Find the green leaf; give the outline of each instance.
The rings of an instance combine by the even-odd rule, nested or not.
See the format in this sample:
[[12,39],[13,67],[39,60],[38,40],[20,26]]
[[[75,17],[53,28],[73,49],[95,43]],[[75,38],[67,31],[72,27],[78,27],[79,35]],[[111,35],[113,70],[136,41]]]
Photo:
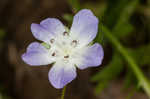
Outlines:
[[113,32],[113,33],[116,37],[121,38],[126,36],[130,34],[128,33],[131,33],[134,29],[134,27],[129,23],[118,23],[121,24],[117,26]]
[[106,81],[102,81],[98,83],[95,88],[95,93],[97,94],[101,93],[104,89],[105,88],[107,87],[110,82]]
[[100,93],[103,89],[107,87],[111,80],[112,80],[118,77],[121,72],[122,72],[123,68],[123,62],[121,57],[120,59],[120,55],[117,53],[115,53],[112,58],[111,62],[107,65],[106,66],[103,70],[99,72],[91,78],[91,81],[96,82],[98,82],[97,86],[95,87],[95,91],[96,93]]
[[138,4],[138,0],[133,0],[129,2],[128,3],[122,10],[120,14],[120,16],[118,20],[117,21],[117,22],[113,28],[113,30],[112,30],[115,36],[120,37],[122,37],[128,35],[132,30],[133,32],[133,27],[129,22],[128,24],[129,19],[135,10]]
[[71,8],[72,7],[74,12],[76,12],[81,9],[80,6],[80,1],[78,0],[67,0],[69,4],[70,6],[71,4]]
[[4,38],[5,34],[5,31],[2,29],[0,29],[0,40]]
[[150,64],[150,44],[146,45],[145,45],[138,47],[140,48],[132,49],[128,49],[128,51],[136,61],[139,65],[145,65]]
[[[106,2],[94,2],[90,1],[92,2],[86,2],[82,4],[82,8],[90,9],[94,14],[96,16],[101,19],[104,14],[105,11],[107,7]],[[100,21],[101,23],[101,20]]]
[[118,76],[123,69],[123,64],[122,59],[121,59],[119,54],[115,53],[113,57],[112,58],[111,62],[107,65],[106,66],[103,70],[99,72],[91,78],[91,81],[95,82],[96,81],[111,80]]
[[45,48],[50,49],[51,46],[48,44],[44,42],[42,44]]
[[120,43],[116,37],[112,35],[112,31],[111,33],[110,31],[107,27],[103,26],[102,25],[102,29],[105,33],[105,35],[110,42],[114,47],[122,56],[128,63],[130,65],[128,65],[129,67],[133,72],[137,79],[140,84],[141,88],[142,87],[149,97],[150,97],[150,83],[149,79],[146,78],[141,70],[135,61],[124,46]]
[[70,14],[64,14],[63,17],[70,25],[72,21],[73,20],[73,16]]
[[133,71],[129,69],[128,68],[127,73],[125,76],[124,80],[124,84],[123,89],[125,89],[125,90],[131,87],[132,86],[133,87],[134,85],[134,88],[137,84],[137,80],[133,72],[131,72]]
[[127,6],[128,2],[130,2],[130,0],[108,0],[108,7],[105,13],[103,18],[105,18],[103,20],[105,25],[111,29],[113,29],[115,25],[118,21],[118,20],[120,17],[120,15],[125,7]]
[[[117,3],[112,3],[115,5],[108,4],[108,8],[105,13],[104,18],[104,20],[103,20],[106,25],[111,29],[112,29],[113,34],[118,38],[120,38],[126,36],[134,30],[134,28],[129,22],[128,23],[129,19],[135,10],[137,5],[138,5],[138,0],[134,0],[129,2],[128,0],[125,0],[121,1],[117,1]],[[95,42],[97,42],[102,43],[102,41],[104,38],[103,36],[104,32],[102,31],[101,30],[102,23],[100,23],[99,26],[99,31],[97,36],[95,40]],[[109,21],[108,23],[106,22]],[[105,42],[103,41],[104,44]]]

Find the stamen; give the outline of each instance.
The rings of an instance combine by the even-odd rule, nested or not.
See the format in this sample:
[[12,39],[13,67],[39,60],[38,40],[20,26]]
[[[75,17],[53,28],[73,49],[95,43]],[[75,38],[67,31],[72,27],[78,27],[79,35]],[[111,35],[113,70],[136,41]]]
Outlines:
[[78,42],[76,41],[78,40],[73,40],[71,43],[72,46],[75,47],[76,47]]
[[77,42],[77,40],[74,40],[71,42],[76,44]]
[[52,52],[52,56],[56,56],[56,55],[55,51],[53,54]]
[[55,43],[53,42],[56,40],[52,39],[50,41],[51,43]]
[[69,58],[69,55],[65,56],[63,57],[65,58]]
[[69,34],[65,31],[64,33],[63,31],[63,35],[66,36]]

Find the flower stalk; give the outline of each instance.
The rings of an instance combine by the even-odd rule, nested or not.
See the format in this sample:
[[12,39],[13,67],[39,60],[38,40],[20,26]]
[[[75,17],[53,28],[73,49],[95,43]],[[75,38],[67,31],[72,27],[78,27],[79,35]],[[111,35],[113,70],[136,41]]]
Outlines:
[[61,99],[64,99],[65,95],[66,89],[67,86],[64,86],[63,90],[62,88],[62,92]]

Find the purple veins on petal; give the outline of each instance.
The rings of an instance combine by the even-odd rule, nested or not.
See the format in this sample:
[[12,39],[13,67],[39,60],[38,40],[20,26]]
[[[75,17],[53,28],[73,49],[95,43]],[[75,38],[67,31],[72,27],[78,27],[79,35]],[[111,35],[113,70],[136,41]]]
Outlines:
[[62,22],[55,18],[48,18],[46,19],[42,21],[41,21],[40,25],[42,25],[48,32],[53,34],[54,35],[63,34],[61,33],[65,32],[65,28],[63,24],[61,23]]
[[33,36],[37,39],[47,43],[48,41],[49,43],[49,40],[52,36],[52,34],[50,33],[39,24],[32,23],[31,25],[31,29]]
[[48,73],[50,83],[56,88],[58,89],[62,88],[67,84],[71,82],[72,80],[76,78],[76,70],[75,66],[68,64],[58,64],[57,61],[51,69],[50,68],[49,75]]
[[31,26],[31,30],[35,38],[42,41],[47,42],[49,42],[51,38],[55,36],[56,35],[61,34],[65,31],[65,27],[64,26],[58,19],[54,18],[48,18],[44,20],[39,24],[32,23]]
[[86,45],[90,43],[96,36],[98,29],[98,20],[91,11],[87,9],[82,9],[84,10],[79,11],[74,17],[72,26],[70,31],[70,35],[74,37],[79,39],[82,44],[83,42],[83,45]]
[[95,43],[95,44],[87,48],[86,53],[85,52],[82,56],[81,62],[77,64],[76,64],[79,69],[85,69],[89,67],[96,67],[100,65],[101,65],[104,55],[104,53],[103,49],[101,45],[97,43]]
[[47,65],[52,63],[52,61],[53,63],[52,58],[49,57],[48,50],[43,46],[39,43],[38,42],[34,42],[30,44],[27,49],[26,54],[25,52],[22,56],[23,61],[28,64],[33,66],[42,65]]

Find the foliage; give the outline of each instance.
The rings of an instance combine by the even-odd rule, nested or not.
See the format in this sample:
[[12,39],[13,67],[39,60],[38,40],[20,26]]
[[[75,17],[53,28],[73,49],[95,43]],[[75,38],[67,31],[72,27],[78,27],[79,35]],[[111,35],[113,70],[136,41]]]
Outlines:
[[[4,87],[3,89],[1,82],[0,84],[0,99],[10,99],[10,97],[9,97],[4,93],[5,89]],[[0,29],[0,50],[2,48],[3,40],[6,34],[4,30],[2,29]]]
[[4,30],[0,29],[0,40],[4,38],[5,34]]
[[2,87],[0,83],[0,99],[11,99],[5,92],[5,88]]
[[[92,3],[87,2],[87,4],[82,4],[82,6],[80,6],[79,0],[76,4],[76,7],[71,1],[73,0],[68,0],[71,6],[75,9],[78,10],[82,8],[88,7],[91,9],[93,9],[96,14],[101,21],[99,25],[99,32],[97,38],[94,40],[104,45],[105,46],[111,43],[113,48],[113,55],[111,61],[110,61],[106,64],[105,68],[101,70],[95,75],[91,78],[92,83],[93,82],[97,82],[97,84],[95,88],[95,90],[97,93],[101,92],[104,88],[108,86],[111,81],[118,78],[125,68],[127,72],[125,73],[124,80],[124,88],[128,88],[132,85],[136,85],[135,86],[136,89],[141,88],[146,92],[149,97],[150,97],[150,86],[149,79],[144,75],[145,73],[142,69],[143,66],[147,66],[148,69],[150,64],[149,58],[150,59],[150,45],[149,41],[148,44],[140,45],[136,48],[132,47],[124,46],[121,41],[125,41],[128,37],[132,38],[133,37],[133,33],[138,31],[136,27],[131,22],[131,17],[137,12],[138,8],[141,4],[140,4],[139,0],[109,0],[107,1],[109,2],[100,4],[101,3],[95,3],[95,5],[96,6],[98,5],[99,7],[94,7]],[[64,17],[69,23],[70,21],[71,15],[67,14],[68,16],[69,17]]]

